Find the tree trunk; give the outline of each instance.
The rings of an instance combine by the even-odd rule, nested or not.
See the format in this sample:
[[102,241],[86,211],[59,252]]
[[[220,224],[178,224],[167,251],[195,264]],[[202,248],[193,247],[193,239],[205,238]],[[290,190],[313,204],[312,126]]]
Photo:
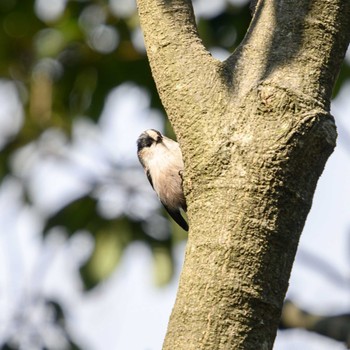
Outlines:
[[198,36],[190,0],[138,0],[138,7],[150,63],[160,96],[176,133],[182,149],[185,165],[184,187],[187,200],[190,229],[185,260],[176,301],[170,320],[163,348],[171,350],[226,349],[272,349],[273,343],[299,238],[312,203],[313,193],[326,161],[335,146],[336,132],[333,118],[329,113],[331,92],[350,38],[350,0],[258,0],[250,27],[244,40],[234,53],[224,63],[213,59],[203,46]]

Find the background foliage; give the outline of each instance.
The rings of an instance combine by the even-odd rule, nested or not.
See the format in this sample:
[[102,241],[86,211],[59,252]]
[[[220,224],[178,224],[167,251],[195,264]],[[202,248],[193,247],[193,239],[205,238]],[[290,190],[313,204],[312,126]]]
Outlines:
[[[87,254],[81,263],[80,276],[87,292],[107,279],[117,266],[126,246],[137,239],[143,242],[153,251],[156,284],[163,285],[171,279],[173,268],[172,248],[175,243],[186,238],[185,233],[163,217],[164,213],[155,200],[134,155],[123,157],[116,154],[119,150],[112,147],[123,139],[106,146],[103,134],[103,117],[109,97],[122,99],[125,94],[134,94],[144,109],[165,123],[165,131],[172,136],[172,131],[166,120],[150,71],[144,48],[135,5],[132,0],[37,1],[1,0],[0,5],[0,98],[8,104],[0,118],[0,177],[2,190],[11,183],[18,191],[18,195],[23,206],[35,212],[39,223],[40,239],[44,241],[58,232],[66,241],[75,235],[82,234],[93,238],[91,254]],[[198,26],[205,45],[217,56],[226,57],[242,40],[250,20],[249,4],[245,1],[198,1],[194,2],[198,20]],[[16,348],[30,344],[39,348],[56,348],[55,342],[38,332],[33,336],[35,329],[27,314],[16,315],[16,326],[24,332],[9,332],[0,338],[1,349]],[[78,348],[71,338],[64,322],[64,309],[59,301],[36,297],[30,300],[31,306],[38,305],[52,316],[48,323],[61,325],[51,331],[60,338],[64,348]],[[47,188],[40,181],[48,181],[50,187],[55,189],[56,181],[66,181],[67,176],[75,179],[74,186],[52,205],[43,205],[40,199]],[[350,66],[344,65],[337,87],[350,76]],[[134,121],[124,118],[122,123],[133,125]],[[120,86],[119,94],[111,94]],[[132,133],[125,138],[135,138]]]

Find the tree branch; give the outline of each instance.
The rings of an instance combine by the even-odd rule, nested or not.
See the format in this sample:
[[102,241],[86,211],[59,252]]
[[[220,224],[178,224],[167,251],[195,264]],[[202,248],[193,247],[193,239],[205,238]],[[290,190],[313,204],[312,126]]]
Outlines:
[[[218,76],[217,72],[222,63],[213,59],[202,43],[198,35],[191,1],[187,0],[138,0],[138,7],[148,55],[154,78],[165,109],[180,139],[188,131],[191,124],[196,123],[210,122],[206,116],[206,112],[211,106],[212,101],[207,94],[213,87]],[[196,120],[192,120],[191,116],[196,116]],[[183,125],[179,129],[178,125]]]
[[349,42],[350,34],[350,2],[346,0],[301,0],[297,1],[293,0],[280,1],[274,0],[260,0],[256,7],[251,25],[241,45],[231,56],[226,63],[233,70],[235,91],[243,95],[263,81],[270,81],[274,84],[289,89],[295,93],[304,95],[329,109],[331,94],[338,72]]

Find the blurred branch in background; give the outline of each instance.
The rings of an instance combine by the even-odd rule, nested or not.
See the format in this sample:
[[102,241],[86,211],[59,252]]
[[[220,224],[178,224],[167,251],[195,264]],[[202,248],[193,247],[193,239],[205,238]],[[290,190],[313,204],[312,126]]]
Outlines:
[[281,318],[280,329],[283,330],[298,328],[302,329],[322,335],[346,344],[347,348],[350,348],[350,314],[345,314],[326,316],[316,315],[301,309],[291,301],[287,300],[284,305]]
[[342,274],[333,266],[331,262],[326,261],[323,259],[305,250],[300,249],[299,254],[299,258],[301,263],[311,269],[315,272],[321,275],[328,280],[330,284],[338,285],[339,287],[349,289],[350,287],[350,279]]
[[[350,348],[350,313],[337,314],[331,315],[318,315],[300,308],[292,299],[286,299],[282,312],[282,314],[279,329],[283,331],[298,328],[321,335],[346,344],[347,348]],[[339,286],[339,287],[349,291],[350,282],[349,278],[340,273],[333,265],[332,262],[329,262],[311,253],[301,249],[298,254],[300,262],[304,267],[310,269],[328,280],[330,284]],[[322,294],[323,290],[318,292]]]

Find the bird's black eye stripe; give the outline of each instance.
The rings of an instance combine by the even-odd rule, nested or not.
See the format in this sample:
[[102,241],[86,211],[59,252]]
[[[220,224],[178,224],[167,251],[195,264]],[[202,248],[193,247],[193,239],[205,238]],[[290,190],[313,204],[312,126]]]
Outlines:
[[150,137],[147,135],[141,135],[137,141],[137,147],[138,151],[139,151],[144,148],[149,147],[153,144],[155,140],[154,140]]
[[150,129],[154,131],[156,135],[152,135],[152,137],[147,133],[142,133],[140,136],[137,141],[137,147],[138,151],[142,150],[144,148],[150,147],[155,143],[160,143],[163,141],[163,137],[161,133],[159,131],[152,129]]
[[138,151],[139,151],[144,148],[149,147],[152,145],[153,141],[151,138],[147,137],[140,137],[137,141],[137,147]]

